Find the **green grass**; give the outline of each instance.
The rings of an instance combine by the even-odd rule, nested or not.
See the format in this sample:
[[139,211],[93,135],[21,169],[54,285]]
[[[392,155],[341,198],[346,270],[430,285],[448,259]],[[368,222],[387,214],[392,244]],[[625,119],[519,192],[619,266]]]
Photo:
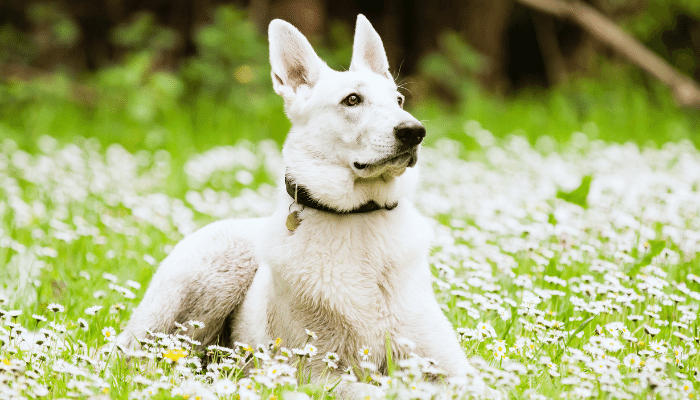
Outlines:
[[[429,134],[423,163],[425,177],[416,202],[425,214],[439,222],[439,244],[431,257],[437,297],[460,332],[464,350],[491,388],[510,398],[575,396],[589,390],[593,398],[613,398],[625,394],[635,398],[691,398],[697,391],[699,278],[700,182],[693,172],[698,170],[698,113],[675,108],[668,93],[653,84],[642,90],[635,80],[614,75],[601,82],[574,80],[569,86],[546,93],[522,93],[506,100],[465,89],[461,103],[449,107],[435,100],[409,105],[410,111],[425,121]],[[281,172],[278,151],[289,127],[281,103],[265,82],[237,85],[226,95],[188,88],[180,75],[144,72],[137,56],[132,63],[80,81],[61,75],[29,82],[5,82],[0,86],[0,310],[21,310],[21,316],[0,318],[0,397],[16,389],[23,395],[39,394],[45,389],[47,398],[83,397],[107,393],[112,398],[208,397],[216,380],[230,379],[240,396],[283,397],[298,384],[280,380],[274,390],[265,386],[263,379],[247,381],[240,367],[246,363],[265,363],[241,347],[235,357],[218,356],[235,367],[215,371],[207,378],[190,357],[179,370],[156,351],[152,361],[128,362],[117,353],[99,353],[107,341],[102,330],[112,327],[119,332],[142,296],[157,265],[187,232],[224,217],[264,216],[271,210],[272,187]],[[415,385],[421,395],[436,390],[448,398],[451,393],[411,377],[422,375],[392,359],[394,378],[390,385],[384,376],[373,379],[396,398],[407,398]],[[41,328],[57,332],[57,342],[33,351],[22,346],[20,338]],[[299,370],[286,376],[301,385],[296,390],[322,398],[323,387],[310,385]],[[648,364],[662,361],[658,371],[629,367],[622,360],[634,353]],[[211,171],[199,181],[185,169],[198,165]],[[616,299],[633,294],[645,297],[617,307]],[[667,341],[665,352],[649,350],[650,341]],[[51,313],[46,307],[55,302],[65,307],[65,312]],[[655,337],[645,332],[644,324],[661,329]],[[104,307],[93,316],[84,311],[95,304]],[[493,328],[493,335],[478,335],[478,327]],[[304,357],[292,357],[289,364],[300,367]],[[624,141],[649,146],[642,152]],[[32,314],[44,315],[49,321],[34,321]],[[61,368],[61,360],[81,368]],[[81,317],[88,323],[86,331],[79,328]],[[635,340],[623,340],[624,331],[635,337]],[[629,315],[642,315],[642,321],[630,320]],[[683,350],[676,363],[674,349]],[[252,163],[240,154],[252,154]],[[498,346],[506,347],[505,360]]]
[[[458,158],[461,143],[442,140],[424,149],[424,182],[416,202],[423,212],[441,223],[439,245],[431,257],[437,297],[463,339],[464,351],[491,388],[509,397],[574,396],[581,389],[601,398],[629,395],[634,398],[683,396],[696,393],[698,309],[700,293],[698,245],[683,239],[699,229],[698,178],[677,173],[685,168],[700,168],[700,154],[696,149],[674,145],[640,154],[631,147],[599,146],[579,142],[563,143],[561,170],[570,170],[579,180],[562,179],[555,167],[558,158],[546,158],[517,137],[496,141],[468,154],[470,162]],[[81,397],[107,393],[112,398],[151,397],[209,397],[219,381],[234,386],[238,394],[285,397],[285,391],[294,390],[323,398],[324,387],[310,384],[301,367],[305,357],[293,356],[288,363],[299,368],[269,382],[258,376],[249,381],[240,367],[252,363],[266,364],[241,346],[233,357],[221,352],[217,357],[232,362],[233,368],[211,370],[207,377],[195,359],[187,356],[177,369],[165,356],[173,351],[153,351],[153,361],[127,361],[118,353],[100,353],[108,341],[102,330],[112,326],[118,333],[139,301],[157,265],[184,234],[219,218],[222,211],[204,205],[223,207],[223,214],[235,217],[265,215],[270,204],[269,185],[281,171],[269,171],[263,166],[279,157],[266,142],[215,149],[199,158],[141,150],[133,154],[118,146],[103,147],[95,139],[82,140],[77,148],[43,136],[32,155],[3,142],[0,170],[3,194],[0,201],[0,257],[5,311],[21,310],[19,317],[5,317],[0,335],[3,342],[0,352],[0,388],[26,394],[47,392],[46,398]],[[394,398],[406,398],[413,389],[425,396],[433,390],[449,398],[451,391],[418,380],[421,374],[393,359],[394,380],[367,373]],[[239,163],[215,164],[213,151],[232,155],[244,148],[254,154],[256,162],[245,166]],[[32,352],[21,344],[40,327],[56,332],[56,338]],[[198,182],[170,160],[180,157],[212,169]],[[625,360],[633,355],[649,364],[662,362],[656,370],[626,366]],[[617,179],[629,181],[641,177],[642,194],[620,186]],[[684,208],[672,209],[671,219],[657,212],[684,198]],[[629,308],[614,299],[632,294],[644,297],[630,300]],[[248,170],[253,182],[226,178]],[[470,137],[489,135],[471,122]],[[227,194],[248,200],[236,207],[227,200]],[[46,308],[56,302],[66,309],[55,314]],[[104,306],[93,316],[84,312],[93,305]],[[662,352],[650,348],[650,343],[666,342]],[[645,331],[645,324],[660,329],[653,337]],[[592,177],[586,190],[580,188],[583,176]],[[44,315],[48,322],[34,321],[32,314]],[[325,385],[330,389],[336,381],[328,375]],[[87,322],[87,330],[79,329],[81,317]],[[281,350],[274,346],[266,352],[279,355]],[[176,191],[167,186],[173,181],[180,182]],[[630,315],[640,315],[642,320],[629,320]],[[64,326],[51,328],[50,321]]]

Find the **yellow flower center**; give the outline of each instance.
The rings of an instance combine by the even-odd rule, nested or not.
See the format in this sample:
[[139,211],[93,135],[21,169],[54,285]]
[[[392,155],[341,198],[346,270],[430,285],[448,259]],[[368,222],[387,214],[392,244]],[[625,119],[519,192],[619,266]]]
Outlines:
[[111,332],[110,331],[106,331],[105,334],[106,337],[110,337],[111,336]]
[[181,396],[185,399],[185,400],[189,398],[190,396],[189,394],[185,394]]
[[163,353],[163,357],[167,358],[173,361],[173,362],[177,362],[180,358],[184,357],[188,354],[187,353],[184,349],[172,349],[165,352]]
[[631,365],[635,364],[636,361],[633,359],[631,359],[630,362],[630,364],[633,364]]
[[106,394],[109,392],[109,389],[107,388],[105,388],[101,391]]
[[3,364],[4,364],[9,366],[10,364],[10,360],[8,359],[4,359],[2,360]]
[[363,353],[366,355],[368,355],[369,351],[369,349],[364,349]]

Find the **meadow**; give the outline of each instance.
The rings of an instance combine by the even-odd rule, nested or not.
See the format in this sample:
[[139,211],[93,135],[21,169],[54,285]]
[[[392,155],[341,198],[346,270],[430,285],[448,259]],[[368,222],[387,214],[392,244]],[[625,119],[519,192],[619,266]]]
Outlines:
[[[464,135],[481,147],[467,153],[461,143],[444,137],[423,149],[422,184],[414,200],[421,211],[435,221],[435,248],[431,260],[436,295],[461,338],[464,350],[477,370],[468,387],[452,387],[422,379],[425,373],[439,374],[439,366],[419,357],[394,361],[390,377],[378,375],[371,363],[363,364],[363,373],[344,372],[343,379],[360,379],[385,387],[388,398],[694,398],[697,387],[700,289],[700,153],[690,142],[668,143],[658,149],[593,141],[580,133],[561,145],[565,150],[544,154],[519,135],[498,139],[474,120],[464,124]],[[301,373],[306,357],[326,357],[329,372],[334,368],[333,354],[318,354],[311,339],[304,349],[285,349],[283,337],[276,343],[240,343],[233,349],[214,347],[207,349],[214,361],[204,367],[185,332],[198,326],[196,321],[181,321],[181,335],[157,335],[139,352],[122,353],[109,346],[140,299],[158,263],[180,238],[209,222],[227,217],[264,216],[272,210],[275,186],[283,169],[278,143],[269,140],[216,147],[188,157],[182,170],[173,170],[173,155],[165,150],[128,152],[119,143],[104,147],[94,138],[64,144],[49,136],[41,136],[34,154],[25,151],[9,138],[1,142],[0,259],[4,260],[0,336],[0,397],[223,398],[323,398],[338,383],[330,378],[324,388],[308,384]],[[167,183],[174,175],[183,187],[183,195],[168,195]],[[255,365],[248,373],[241,372],[245,365]]]
[[[182,237],[211,222],[225,218],[268,216],[284,169],[279,149],[289,126],[279,100],[270,89],[264,40],[253,36],[237,14],[224,9],[199,43],[204,51],[178,72],[151,69],[155,55],[148,51],[133,53],[123,62],[81,80],[61,72],[25,81],[15,80],[0,83],[0,398],[69,398],[282,399],[333,398],[339,372],[342,381],[363,381],[383,387],[388,398],[445,399],[459,398],[518,399],[692,399],[697,396],[700,362],[700,159],[697,113],[677,109],[666,91],[653,84],[645,90],[628,70],[613,67],[602,81],[581,79],[546,93],[524,93],[507,100],[486,96],[467,83],[458,88],[462,100],[450,106],[431,98],[408,106],[427,125],[428,137],[420,158],[422,181],[413,201],[435,228],[434,249],[430,259],[435,293],[475,369],[464,386],[447,385],[439,365],[418,355],[389,362],[388,375],[381,374],[361,347],[357,359],[368,358],[356,371],[336,371],[338,355],[318,353],[313,331],[304,349],[286,348],[284,337],[270,343],[236,343],[233,348],[214,346],[199,352],[187,333],[200,327],[199,321],[179,321],[177,335],[154,334],[141,351],[121,351],[112,344],[141,298],[158,264]],[[325,382],[309,383],[304,362],[313,357],[326,361]],[[451,71],[449,59],[433,59],[424,72]],[[212,53],[222,42],[238,44],[226,54]]]

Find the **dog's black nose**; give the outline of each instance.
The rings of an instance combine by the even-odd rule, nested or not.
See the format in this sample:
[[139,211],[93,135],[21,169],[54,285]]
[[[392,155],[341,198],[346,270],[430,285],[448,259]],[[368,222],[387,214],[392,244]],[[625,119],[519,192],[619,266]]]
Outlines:
[[421,143],[426,134],[425,128],[422,124],[418,123],[419,124],[401,124],[395,127],[394,130],[396,138],[404,145],[410,147],[416,146]]

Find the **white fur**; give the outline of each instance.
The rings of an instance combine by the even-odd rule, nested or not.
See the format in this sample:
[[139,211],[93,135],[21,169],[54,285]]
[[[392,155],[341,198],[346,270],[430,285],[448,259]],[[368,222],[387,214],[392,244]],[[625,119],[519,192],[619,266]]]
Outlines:
[[[405,356],[411,349],[403,347],[397,339],[405,337],[416,344],[415,353],[435,359],[452,378],[464,377],[471,369],[450,325],[434,297],[427,258],[432,231],[408,198],[417,180],[416,168],[407,169],[410,161],[406,156],[384,163],[400,150],[393,129],[400,124],[419,124],[397,104],[398,91],[391,77],[381,39],[364,16],[358,16],[351,69],[346,72],[334,71],[319,59],[304,36],[290,24],[276,19],[269,27],[270,53],[274,90],[284,98],[286,113],[293,124],[282,151],[288,173],[321,203],[340,210],[350,210],[372,200],[381,205],[399,204],[395,209],[358,214],[335,214],[307,208],[300,212],[301,224],[293,233],[284,226],[293,200],[281,189],[277,210],[268,219],[223,221],[211,225],[184,239],[158,269],[142,303],[119,340],[126,345],[134,345],[133,337],[144,337],[146,328],[170,329],[175,315],[190,315],[197,320],[199,302],[221,301],[221,306],[207,312],[211,321],[233,316],[230,339],[255,345],[281,337],[287,347],[302,347],[306,340],[305,328],[317,332],[319,353],[338,352],[344,365],[357,365],[360,346],[370,346],[373,360],[380,368],[386,364],[385,339],[389,334],[395,356]],[[216,278],[227,281],[194,302],[187,302],[187,288],[215,269],[212,260],[231,269],[254,270],[228,279],[226,273]],[[248,287],[244,300],[222,293],[220,287]],[[340,388],[342,394],[357,395],[368,389],[359,384]],[[362,103],[351,108],[341,103],[352,92],[362,97]],[[309,363],[316,375],[323,370],[319,356]],[[213,338],[221,328],[220,324],[201,336]],[[370,165],[359,169],[355,163]]]

